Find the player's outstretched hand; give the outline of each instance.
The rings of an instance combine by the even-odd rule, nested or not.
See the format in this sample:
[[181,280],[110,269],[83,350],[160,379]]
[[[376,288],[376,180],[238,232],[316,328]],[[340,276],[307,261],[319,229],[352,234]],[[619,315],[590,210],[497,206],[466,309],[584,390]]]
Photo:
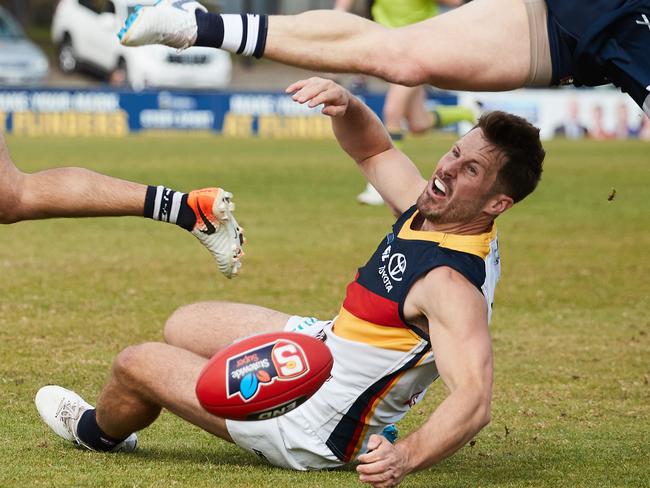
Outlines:
[[323,104],[322,113],[329,116],[335,117],[344,115],[347,109],[351,95],[349,91],[331,80],[315,77],[295,82],[286,89],[286,93],[293,93],[292,99],[301,104],[307,103],[310,108]]
[[390,443],[385,437],[377,435],[371,435],[368,442],[368,452],[358,457],[360,463],[356,469],[359,474],[360,481],[370,484],[374,488],[389,488],[397,486],[407,474],[406,467],[406,459],[402,450],[398,447]]

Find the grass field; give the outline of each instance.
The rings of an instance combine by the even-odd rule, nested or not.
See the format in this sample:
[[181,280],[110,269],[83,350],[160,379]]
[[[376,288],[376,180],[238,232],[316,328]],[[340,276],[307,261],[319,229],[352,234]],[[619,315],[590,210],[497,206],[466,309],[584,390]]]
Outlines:
[[[362,179],[334,142],[233,140],[205,136],[141,137],[122,139],[8,139],[14,158],[22,170],[33,171],[57,165],[78,165],[124,178],[186,190],[218,184],[233,190],[249,241],[242,277],[231,282],[218,275],[207,252],[191,236],[169,225],[133,218],[40,221],[0,227],[0,487],[48,486],[143,487],[359,487],[354,471],[295,473],[268,467],[256,459],[167,414],[140,435],[140,451],[133,455],[102,455],[74,450],[50,433],[33,407],[33,396],[41,385],[53,383],[75,388],[92,403],[104,381],[113,356],[128,344],[161,339],[161,324],[177,306],[198,300],[223,299],[256,303],[292,313],[330,317],[338,310],[345,286],[393,222],[385,208],[358,207],[353,198],[362,187]],[[492,423],[468,446],[438,466],[407,478],[404,487],[650,487],[650,145],[641,143],[550,141],[543,182],[536,194],[499,219],[503,277],[497,295],[492,331],[495,351],[495,383]],[[427,174],[452,139],[441,137],[407,141],[406,148]],[[400,425],[402,435],[418,426],[446,393],[440,381]],[[607,201],[613,187],[617,198]]]

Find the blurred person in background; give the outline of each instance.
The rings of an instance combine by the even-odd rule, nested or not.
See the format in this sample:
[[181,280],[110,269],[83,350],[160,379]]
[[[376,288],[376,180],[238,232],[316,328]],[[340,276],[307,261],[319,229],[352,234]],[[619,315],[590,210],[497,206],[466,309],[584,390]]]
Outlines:
[[604,113],[603,108],[600,104],[593,105],[592,117],[592,121],[589,130],[589,138],[596,140],[602,140],[611,139],[613,136],[613,134],[605,128],[604,119]]
[[621,102],[617,107],[617,121],[614,133],[614,138],[623,140],[630,138],[637,138],[639,135],[640,126],[635,127],[630,125],[629,118],[629,112],[627,104],[625,102]]
[[639,134],[639,138],[642,140],[646,141],[650,141],[650,117],[646,116],[642,116],[641,127],[640,125]]
[[[426,109],[426,89],[424,85],[412,87],[391,83],[386,94],[383,110],[383,121],[394,144],[401,149],[405,129],[410,133],[420,135],[432,130],[465,121],[473,124],[476,120],[473,111],[466,107],[437,105],[432,111]],[[375,0],[370,2],[370,14],[373,21],[390,28],[397,28],[416,23],[438,15],[440,6],[451,8],[462,5],[464,0]],[[368,182],[365,190],[357,196],[358,202],[369,205],[382,205],[384,202],[377,190]],[[335,9],[350,12],[356,2],[352,0],[336,0]]]
[[563,120],[562,124],[558,125],[554,130],[554,135],[557,137],[564,137],[568,139],[581,139],[587,136],[587,128],[580,122],[579,111],[579,106],[577,98],[573,97],[567,102],[567,117]]

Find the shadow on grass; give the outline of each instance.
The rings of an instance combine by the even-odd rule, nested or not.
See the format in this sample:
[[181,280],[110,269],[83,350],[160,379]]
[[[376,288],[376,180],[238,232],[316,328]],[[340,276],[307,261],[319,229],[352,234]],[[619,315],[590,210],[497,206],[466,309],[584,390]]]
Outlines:
[[[284,468],[279,468],[234,445],[225,445],[218,449],[196,447],[190,448],[175,446],[159,446],[144,448],[139,448],[135,453],[124,454],[124,456],[132,457],[142,462],[163,463],[184,463],[217,466],[248,468],[252,467],[288,471]],[[339,472],[354,471],[356,465],[348,465],[340,468],[323,470],[319,472]]]
[[[490,454],[483,458],[452,458],[427,470],[410,475],[405,481],[405,486],[449,487],[454,486],[526,486],[537,481],[561,480],[562,476],[555,467],[558,460],[551,455],[546,457],[543,452],[535,452],[532,457],[522,453],[516,455],[508,454]],[[276,467],[237,447],[229,446],[221,449],[169,447],[157,446],[143,449],[129,455],[135,457],[140,462],[146,462],[170,464],[192,464],[217,468],[221,467],[229,471],[244,471],[251,469],[282,473],[289,470]],[[319,471],[319,477],[341,473],[354,474],[356,464],[350,464],[338,469]]]
[[[275,468],[275,466],[236,446],[223,443],[215,449],[200,447],[160,446],[152,446],[139,448],[136,452],[123,455],[135,458],[140,461],[185,463],[206,463],[216,466],[259,467],[268,467]],[[350,465],[339,468],[325,471],[354,471],[354,466]]]

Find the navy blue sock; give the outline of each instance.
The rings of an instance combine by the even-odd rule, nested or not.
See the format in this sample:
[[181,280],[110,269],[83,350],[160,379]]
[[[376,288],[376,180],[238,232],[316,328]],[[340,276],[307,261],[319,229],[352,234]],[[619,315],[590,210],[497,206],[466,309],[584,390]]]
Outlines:
[[207,13],[200,10],[196,10],[195,15],[197,23],[197,38],[194,46],[200,46],[220,48],[223,42],[224,32],[224,27],[223,20],[220,14]]
[[104,433],[98,425],[96,419],[96,409],[88,409],[82,415],[77,426],[77,436],[83,443],[95,450],[104,452],[112,450],[117,445],[122,442],[125,438],[121,439],[114,438]]
[[184,193],[178,192],[162,186],[148,186],[146,194],[143,215],[148,218],[165,222],[173,223],[191,232],[196,222],[196,216],[188,203],[188,195]]
[[222,14],[208,13],[197,9],[195,13],[197,24],[197,38],[194,45],[218,48],[241,55],[259,58],[263,56],[265,47],[268,28],[268,19],[267,15],[243,14]]

